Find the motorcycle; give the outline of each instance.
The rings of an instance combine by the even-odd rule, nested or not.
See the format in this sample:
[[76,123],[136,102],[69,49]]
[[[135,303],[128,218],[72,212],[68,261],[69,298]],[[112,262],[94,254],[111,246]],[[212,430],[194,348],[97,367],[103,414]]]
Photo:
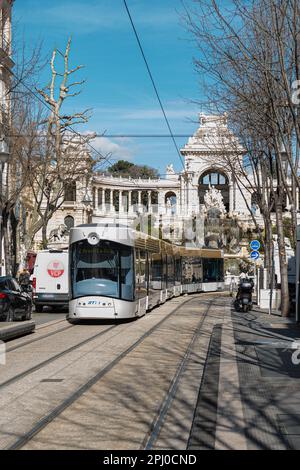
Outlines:
[[254,284],[252,280],[246,279],[244,279],[240,282],[234,305],[236,311],[241,312],[241,311],[246,312],[251,310],[253,305],[252,302],[252,295]]

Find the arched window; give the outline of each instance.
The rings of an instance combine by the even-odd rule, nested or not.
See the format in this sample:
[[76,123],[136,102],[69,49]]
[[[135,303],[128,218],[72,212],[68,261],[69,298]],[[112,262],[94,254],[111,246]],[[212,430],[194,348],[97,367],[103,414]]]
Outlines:
[[65,183],[64,194],[64,200],[68,202],[76,202],[76,182],[74,181],[68,181]]
[[229,181],[227,176],[223,173],[217,170],[211,169],[202,174],[199,179],[199,184],[198,188],[199,194],[199,200],[200,204],[204,204],[204,198],[206,193],[209,189],[210,186],[214,186],[218,190],[220,190],[223,197],[223,201],[227,212],[229,212]]
[[173,216],[176,212],[176,209],[177,197],[175,193],[171,191],[170,191],[166,193],[165,198],[165,203],[167,211],[168,212],[170,212]]
[[70,230],[70,229],[74,227],[75,224],[74,219],[72,216],[69,215],[65,217],[64,222],[64,224],[67,228],[69,232]]

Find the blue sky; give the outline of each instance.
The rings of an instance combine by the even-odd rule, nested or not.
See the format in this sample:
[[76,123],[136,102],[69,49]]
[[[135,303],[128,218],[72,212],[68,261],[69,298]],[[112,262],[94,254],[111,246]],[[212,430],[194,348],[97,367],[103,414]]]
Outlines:
[[[63,51],[70,34],[73,40],[70,63],[74,66],[81,64],[85,66],[84,70],[78,74],[78,78],[86,78],[86,83],[81,95],[68,102],[68,108],[78,111],[88,108],[93,108],[93,115],[88,125],[82,127],[80,131],[94,131],[100,134],[106,131],[107,134],[167,134],[168,131],[138,47],[122,0],[23,0],[15,0],[14,19],[17,37],[24,35],[27,44],[34,44],[43,39],[43,53],[50,54],[54,46]],[[202,111],[190,101],[202,98],[198,78],[194,71],[192,62],[195,50],[180,18],[182,7],[180,0],[128,0],[128,4],[172,129],[175,134],[192,134],[196,128],[197,113]],[[171,139],[105,139],[96,140],[95,146],[105,153],[111,150],[113,159],[125,158],[139,164],[147,164],[157,168],[163,174],[168,163],[173,163],[176,170],[181,170],[180,161]],[[49,68],[41,74],[41,83],[45,84],[49,78]],[[179,147],[183,146],[186,140],[178,138],[177,142]]]

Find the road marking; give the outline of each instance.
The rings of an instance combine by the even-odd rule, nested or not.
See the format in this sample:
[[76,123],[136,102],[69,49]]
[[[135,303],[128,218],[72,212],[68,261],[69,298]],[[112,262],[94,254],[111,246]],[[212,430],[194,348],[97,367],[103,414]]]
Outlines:
[[217,421],[216,429],[215,446],[215,450],[247,450],[247,442],[245,434],[245,423],[240,393],[238,368],[233,330],[230,308],[228,307],[225,312],[222,334],[220,368],[218,400]]

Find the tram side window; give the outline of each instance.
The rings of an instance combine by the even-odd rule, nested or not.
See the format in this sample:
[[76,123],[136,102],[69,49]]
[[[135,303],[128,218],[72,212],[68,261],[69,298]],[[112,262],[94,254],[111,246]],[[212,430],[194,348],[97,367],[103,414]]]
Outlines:
[[176,258],[175,263],[175,281],[176,285],[180,285],[182,280],[182,273],[181,258]]
[[174,286],[175,282],[175,272],[174,259],[173,257],[168,255],[167,258],[167,279],[168,287],[170,287]]
[[192,267],[189,258],[183,258],[182,261],[182,284],[190,284],[192,281]]
[[150,283],[150,288],[154,290],[161,290],[162,286],[162,259],[160,254],[152,254],[151,259]]
[[140,282],[140,257],[139,259],[140,253],[138,249],[136,249],[135,252],[135,279],[136,293],[136,297],[139,298]]
[[196,282],[197,283],[202,282],[203,276],[202,264],[202,260],[199,256],[199,258],[195,257],[197,258],[193,258],[193,271],[192,282]]
[[134,283],[133,272],[134,274],[133,267],[133,258],[132,249],[121,249],[120,252],[121,270],[120,274],[121,284],[121,299],[132,301],[134,297]]
[[182,261],[182,283],[185,284],[189,284],[202,282],[203,277],[202,274],[202,261],[200,257],[187,257],[189,258],[184,258]]
[[224,280],[224,261],[223,259],[219,259],[218,262],[219,262],[218,265],[218,279],[216,280],[223,282]]
[[142,297],[146,296],[148,293],[148,255],[146,251],[141,250],[140,253],[140,292]]
[[166,255],[162,255],[162,289],[165,289],[167,285],[167,257]]

